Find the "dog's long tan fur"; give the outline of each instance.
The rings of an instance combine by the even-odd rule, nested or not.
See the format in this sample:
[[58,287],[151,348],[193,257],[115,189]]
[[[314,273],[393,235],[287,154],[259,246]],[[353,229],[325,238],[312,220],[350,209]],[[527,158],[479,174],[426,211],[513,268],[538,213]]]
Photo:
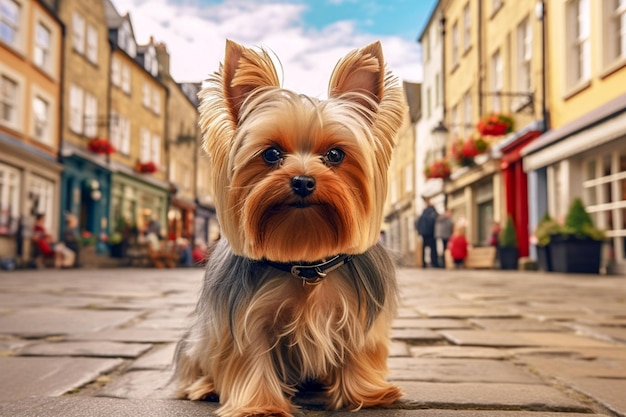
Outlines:
[[[404,111],[402,92],[395,77],[386,71],[379,42],[350,53],[338,63],[331,77],[328,100],[320,101],[280,88],[277,73],[267,51],[256,52],[228,40],[224,63],[201,94],[200,124],[204,137],[204,146],[212,163],[212,182],[218,216],[224,236],[212,254],[192,327],[178,346],[175,378],[181,395],[194,400],[218,394],[222,406],[217,413],[222,417],[241,417],[251,415],[291,416],[294,408],[290,401],[303,382],[318,381],[324,388],[329,409],[369,407],[391,403],[400,397],[400,391],[385,380],[390,324],[396,307],[396,288],[393,264],[377,242],[387,187],[387,171],[396,134]],[[323,281],[313,287],[265,262],[313,262],[339,254],[353,255],[350,262],[328,274]],[[303,194],[294,193],[293,178],[305,176],[314,180],[314,192]],[[275,163],[264,158],[267,149],[280,151],[280,161]],[[339,151],[345,157],[334,159]]]

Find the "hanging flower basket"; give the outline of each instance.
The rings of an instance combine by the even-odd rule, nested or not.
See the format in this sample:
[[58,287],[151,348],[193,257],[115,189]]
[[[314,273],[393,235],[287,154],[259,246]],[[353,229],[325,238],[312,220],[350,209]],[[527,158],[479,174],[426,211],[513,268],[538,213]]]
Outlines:
[[111,143],[107,139],[101,138],[96,138],[89,141],[88,145],[88,149],[92,152],[99,154],[104,154],[109,155],[115,152],[115,149]]
[[488,142],[480,136],[471,136],[466,139],[458,139],[452,146],[452,154],[458,165],[463,166],[473,166],[475,157],[486,152],[489,148]]
[[500,136],[512,132],[514,127],[514,122],[511,116],[499,113],[492,113],[479,121],[476,126],[479,133],[483,136]]
[[157,171],[157,167],[155,163],[153,162],[147,162],[143,163],[139,162],[136,167],[136,170],[141,173],[153,173]]
[[427,179],[440,178],[445,180],[450,177],[451,171],[451,167],[449,161],[445,160],[436,160],[424,169],[424,174]]

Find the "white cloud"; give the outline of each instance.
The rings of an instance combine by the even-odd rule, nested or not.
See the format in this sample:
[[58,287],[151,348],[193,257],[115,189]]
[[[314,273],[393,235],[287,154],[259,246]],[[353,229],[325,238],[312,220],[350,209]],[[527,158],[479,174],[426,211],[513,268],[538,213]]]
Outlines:
[[177,81],[200,81],[216,70],[223,57],[225,40],[229,38],[246,46],[262,46],[271,50],[279,57],[284,71],[284,87],[317,97],[325,97],[330,73],[339,59],[351,50],[380,39],[388,65],[402,80],[419,81],[421,76],[417,43],[390,36],[378,38],[371,34],[358,32],[352,21],[339,21],[320,30],[306,28],[302,18],[306,5],[277,2],[257,2],[250,0],[226,0],[223,4],[202,6],[191,5],[189,1],[177,6],[169,0],[112,0],[121,14],[129,11],[137,40],[140,44],[146,43],[151,35],[157,41],[165,42],[170,54],[170,70]]

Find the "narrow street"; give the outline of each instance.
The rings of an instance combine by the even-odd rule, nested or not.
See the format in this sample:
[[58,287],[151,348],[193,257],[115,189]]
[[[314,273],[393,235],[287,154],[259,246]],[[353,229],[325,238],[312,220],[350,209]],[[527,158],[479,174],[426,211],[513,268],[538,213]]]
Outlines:
[[[624,277],[547,274],[534,272],[460,271],[401,269],[398,273],[401,289],[401,305],[394,325],[389,377],[405,390],[405,399],[390,409],[362,410],[356,416],[547,417],[602,416],[626,416],[626,282]],[[217,405],[209,402],[197,403],[167,399],[171,357],[197,298],[203,273],[201,269],[150,270],[146,269],[58,270],[22,271],[0,274],[0,416],[211,416]],[[347,412],[329,412],[312,409],[300,412],[300,416],[355,416]]]

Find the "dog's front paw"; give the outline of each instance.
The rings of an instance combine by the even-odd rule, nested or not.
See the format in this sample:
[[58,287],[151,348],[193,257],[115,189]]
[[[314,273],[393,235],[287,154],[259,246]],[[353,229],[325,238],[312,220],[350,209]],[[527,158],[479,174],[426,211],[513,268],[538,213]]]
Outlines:
[[273,407],[245,407],[235,408],[226,406],[217,410],[218,417],[289,417],[294,417],[290,410],[285,410]]

